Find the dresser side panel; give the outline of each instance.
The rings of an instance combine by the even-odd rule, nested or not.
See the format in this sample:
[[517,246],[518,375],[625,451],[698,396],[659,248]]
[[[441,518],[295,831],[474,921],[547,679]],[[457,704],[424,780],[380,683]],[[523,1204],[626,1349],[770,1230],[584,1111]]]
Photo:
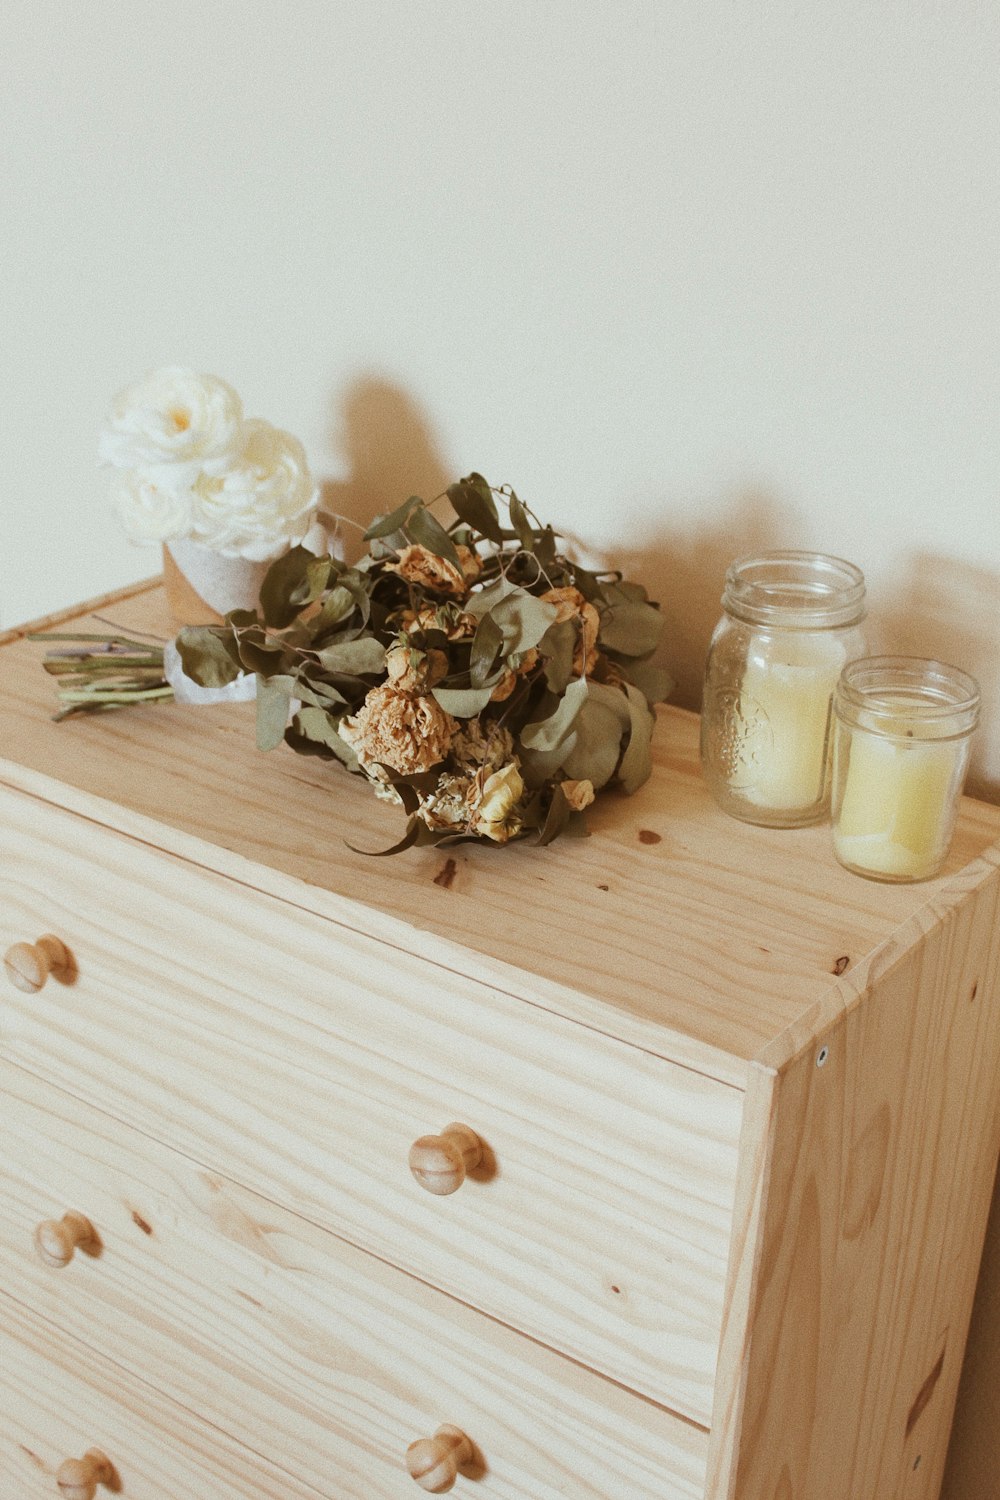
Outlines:
[[764,1194],[756,1285],[748,1310],[744,1407],[734,1455],[738,1500],[938,1500],[1000,1140],[1000,878],[995,860],[986,860],[965,894],[956,890],[905,948],[894,945],[867,967],[865,988],[783,1065],[777,1082],[772,1159]]

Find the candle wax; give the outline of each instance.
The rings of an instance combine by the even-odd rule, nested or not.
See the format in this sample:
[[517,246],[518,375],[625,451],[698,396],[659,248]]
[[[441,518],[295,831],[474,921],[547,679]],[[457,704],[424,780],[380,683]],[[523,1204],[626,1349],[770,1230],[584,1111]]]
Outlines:
[[777,811],[810,808],[823,798],[825,790],[831,697],[847,655],[841,642],[819,634],[785,632],[779,637],[760,636],[751,644],[740,691],[750,711],[759,710],[765,715],[771,733],[762,737],[752,781],[743,788],[743,795],[754,804]]
[[839,731],[838,755],[849,754],[842,804],[834,829],[835,850],[843,863],[892,879],[924,879],[935,872],[947,851],[954,819],[954,787],[959,761],[965,752],[962,742],[891,739],[857,729]]

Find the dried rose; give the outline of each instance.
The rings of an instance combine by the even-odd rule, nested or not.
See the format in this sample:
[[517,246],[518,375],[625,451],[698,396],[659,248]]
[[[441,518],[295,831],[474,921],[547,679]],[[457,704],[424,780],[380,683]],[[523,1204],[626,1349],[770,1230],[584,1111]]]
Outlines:
[[448,658],[443,651],[432,649],[426,652],[401,644],[389,649],[386,656],[386,667],[390,684],[400,691],[412,693],[424,693],[443,680],[448,671]]
[[446,756],[459,725],[432,697],[404,693],[389,684],[382,684],[369,691],[361,708],[355,716],[342,719],[339,726],[340,735],[352,748],[363,766],[375,763],[383,764],[403,775],[425,771],[440,763]]
[[434,592],[464,597],[482,569],[482,563],[477,554],[467,547],[459,545],[456,549],[461,562],[461,570],[448,560],[438,556],[423,545],[414,544],[404,547],[395,563],[389,565],[389,570],[396,572],[405,580]]
[[472,826],[475,833],[503,844],[520,831],[521,823],[516,811],[517,804],[524,795],[524,784],[517,765],[511,762],[484,778],[484,771],[479,771],[473,781],[471,800]]
[[581,812],[595,801],[595,791],[592,783],[589,779],[573,780],[567,779],[560,783],[563,795],[572,810]]
[[436,608],[432,606],[424,606],[418,611],[404,610],[398,616],[403,628],[410,634],[438,630],[446,635],[449,641],[467,639],[475,635],[479,622],[477,618],[461,611],[455,605],[443,604]]

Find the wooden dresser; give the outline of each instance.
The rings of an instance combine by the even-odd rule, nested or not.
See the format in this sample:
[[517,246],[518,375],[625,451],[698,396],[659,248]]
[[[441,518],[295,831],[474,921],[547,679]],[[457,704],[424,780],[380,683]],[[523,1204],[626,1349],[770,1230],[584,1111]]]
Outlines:
[[[607,797],[592,812],[593,837],[536,849],[421,851],[374,861],[349,850],[392,842],[394,815],[344,772],[289,753],[254,750],[251,706],[139,709],[56,725],[41,649],[12,634],[0,647],[0,1102],[0,1495],[6,1500],[119,1495],[132,1500],[403,1500],[422,1489],[480,1500],[927,1500],[938,1497],[1000,1138],[1000,810],[966,802],[946,875],[921,887],[878,887],[836,865],[825,828],[783,832],[739,826],[714,808],[699,778],[694,717],[672,709],[660,715],[654,779],[634,798]],[[92,628],[171,634],[156,586],[103,600]]]

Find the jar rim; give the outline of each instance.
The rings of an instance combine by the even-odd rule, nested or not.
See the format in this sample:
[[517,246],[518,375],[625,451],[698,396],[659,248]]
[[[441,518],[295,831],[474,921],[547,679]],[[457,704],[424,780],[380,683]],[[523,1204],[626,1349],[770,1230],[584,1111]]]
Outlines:
[[[964,670],[935,659],[896,654],[858,658],[845,665],[834,693],[834,707],[840,718],[857,727],[863,714],[864,723],[860,727],[898,739],[924,736],[937,739],[961,738],[973,731],[979,720],[981,693],[977,680]],[[900,723],[907,723],[908,729],[900,729]]]
[[784,549],[742,556],[734,561],[727,570],[722,602],[726,612],[748,623],[794,629],[820,629],[856,625],[865,615],[865,583],[862,571],[855,564],[836,556],[817,552]]

